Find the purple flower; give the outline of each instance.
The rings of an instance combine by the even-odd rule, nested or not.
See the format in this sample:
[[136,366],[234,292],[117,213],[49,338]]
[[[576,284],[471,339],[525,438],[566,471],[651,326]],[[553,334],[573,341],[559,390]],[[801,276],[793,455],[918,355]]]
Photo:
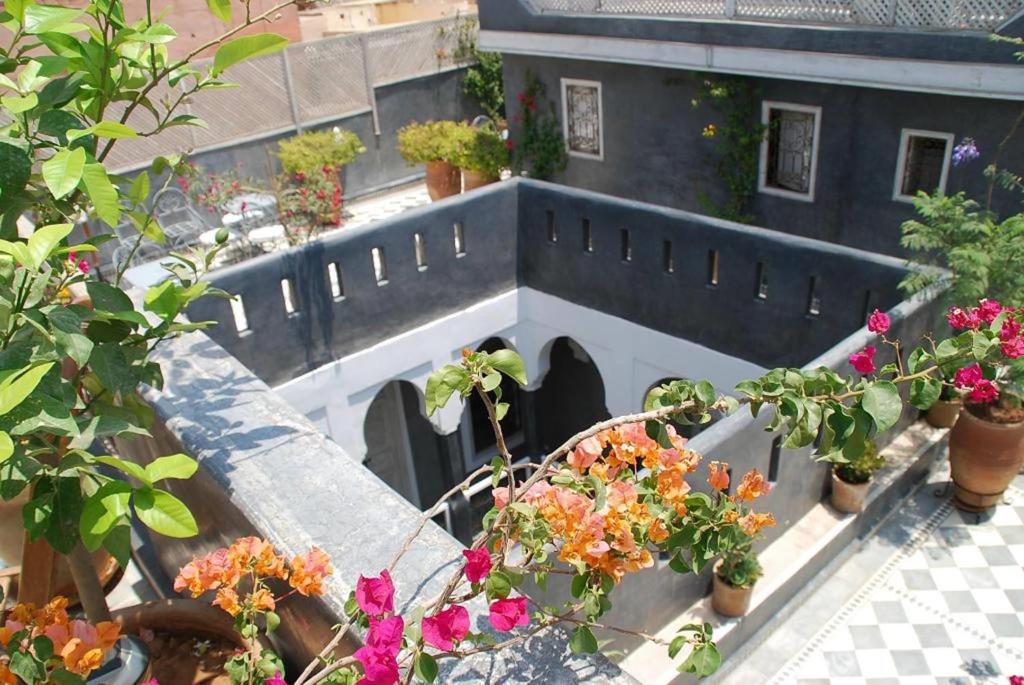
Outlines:
[[952,159],[954,166],[959,166],[980,157],[980,153],[973,138],[967,137],[954,147],[952,154]]

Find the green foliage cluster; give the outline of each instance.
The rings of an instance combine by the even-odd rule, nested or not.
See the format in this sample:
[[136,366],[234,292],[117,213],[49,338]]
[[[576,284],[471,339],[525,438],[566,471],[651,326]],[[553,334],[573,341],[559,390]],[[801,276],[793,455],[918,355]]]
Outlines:
[[556,114],[554,104],[547,100],[544,86],[534,73],[527,71],[524,91],[518,96],[519,112],[516,119],[520,126],[519,140],[515,141],[513,163],[513,168],[516,173],[543,180],[549,179],[556,173],[563,171],[568,163],[568,155],[562,133],[562,129]]
[[366,149],[358,135],[350,131],[337,128],[333,130],[309,131],[283,140],[278,143],[277,155],[285,172],[290,174],[301,173],[311,174],[326,167],[336,170],[352,162],[361,154],[365,153]]
[[400,129],[397,134],[399,152],[405,161],[411,165],[423,164],[435,161],[446,161],[457,164],[459,152],[459,142],[467,127],[466,123],[446,120],[421,123],[411,123]]
[[704,210],[717,217],[748,224],[754,220],[748,209],[757,187],[760,146],[767,129],[763,124],[756,123],[760,96],[759,89],[750,79],[736,76],[718,76],[702,81],[697,95],[691,102],[692,108],[697,108],[707,101],[721,123],[705,125],[701,135],[715,141],[714,151],[708,155],[707,162],[726,188],[727,198],[721,203],[715,202],[709,193],[700,190],[698,200]]
[[485,114],[495,121],[505,119],[505,100],[502,63],[501,53],[474,50],[475,63],[468,68],[463,79],[463,91],[468,95],[476,100]]
[[886,461],[884,456],[879,451],[874,441],[868,441],[866,448],[862,454],[854,458],[850,459],[848,463],[835,465],[834,469],[838,478],[850,484],[860,484],[868,482],[874,472],[885,466]]
[[763,569],[756,555],[748,544],[727,551],[722,556],[722,562],[717,571],[720,578],[730,585],[737,588],[751,588],[763,574]]
[[460,131],[456,141],[457,149],[453,162],[462,169],[479,172],[493,179],[499,178],[501,171],[509,167],[510,161],[510,155],[506,142],[494,127],[467,127]]
[[901,288],[910,295],[932,288],[946,289],[945,296],[951,304],[961,306],[976,302],[984,297],[998,300],[1006,306],[1024,306],[1024,214],[1017,214],[1000,222],[992,212],[983,210],[963,193],[950,196],[920,192],[913,202],[921,219],[903,222],[901,244],[911,252],[911,260],[919,266],[936,266],[948,271],[931,268],[918,268],[907,275],[901,283]]

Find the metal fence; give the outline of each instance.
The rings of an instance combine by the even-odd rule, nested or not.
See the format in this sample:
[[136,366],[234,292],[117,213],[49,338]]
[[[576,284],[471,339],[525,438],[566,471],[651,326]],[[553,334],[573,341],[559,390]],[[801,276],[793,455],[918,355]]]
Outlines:
[[[203,118],[209,127],[174,126],[155,136],[119,141],[106,160],[112,169],[123,171],[148,164],[155,156],[208,149],[268,135],[300,129],[361,112],[371,112],[377,124],[374,88],[466,65],[468,41],[475,40],[477,25],[476,15],[459,16],[386,28],[292,45],[281,52],[247,61],[229,69],[224,78],[240,87],[209,90],[192,96],[181,111]],[[141,132],[153,128],[153,116],[141,107],[130,116],[128,123]],[[162,102],[181,94],[165,84],[151,95],[151,101]],[[123,111],[112,107],[110,114],[119,117]]]
[[994,30],[1024,8],[1023,0],[525,0],[535,11],[543,13],[584,14],[733,18],[881,26],[915,27],[936,30]]

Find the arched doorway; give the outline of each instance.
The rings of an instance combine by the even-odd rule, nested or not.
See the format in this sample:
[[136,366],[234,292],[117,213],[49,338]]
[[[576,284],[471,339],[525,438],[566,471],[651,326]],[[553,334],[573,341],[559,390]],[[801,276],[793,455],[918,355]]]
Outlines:
[[536,396],[536,415],[539,441],[545,452],[549,452],[574,434],[610,416],[606,407],[604,382],[596,365],[584,348],[571,337],[559,337],[550,346],[550,367]]
[[418,507],[432,504],[444,489],[450,477],[441,459],[436,436],[430,423],[421,413],[421,402],[418,389],[411,382],[394,380],[384,385],[371,402],[364,420],[364,436],[367,449],[363,464],[401,495]]

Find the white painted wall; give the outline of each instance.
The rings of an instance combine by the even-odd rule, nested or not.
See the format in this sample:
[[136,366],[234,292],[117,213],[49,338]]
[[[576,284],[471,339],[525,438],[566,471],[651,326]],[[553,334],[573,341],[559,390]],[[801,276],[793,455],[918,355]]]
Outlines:
[[[539,388],[549,367],[550,347],[558,337],[569,336],[585,349],[598,368],[605,385],[607,409],[614,416],[639,410],[649,387],[666,376],[709,380],[722,391],[730,391],[738,381],[764,373],[760,366],[660,332],[524,287],[508,292],[338,360],[278,387],[276,391],[299,411],[310,417],[336,442],[358,459],[366,453],[363,425],[367,409],[379,390],[390,380],[408,380],[420,390],[420,399],[431,371],[459,358],[463,347],[474,348],[492,336],[508,340],[524,359],[531,390]],[[460,404],[452,402],[430,420],[441,435],[456,431],[463,414]]]

